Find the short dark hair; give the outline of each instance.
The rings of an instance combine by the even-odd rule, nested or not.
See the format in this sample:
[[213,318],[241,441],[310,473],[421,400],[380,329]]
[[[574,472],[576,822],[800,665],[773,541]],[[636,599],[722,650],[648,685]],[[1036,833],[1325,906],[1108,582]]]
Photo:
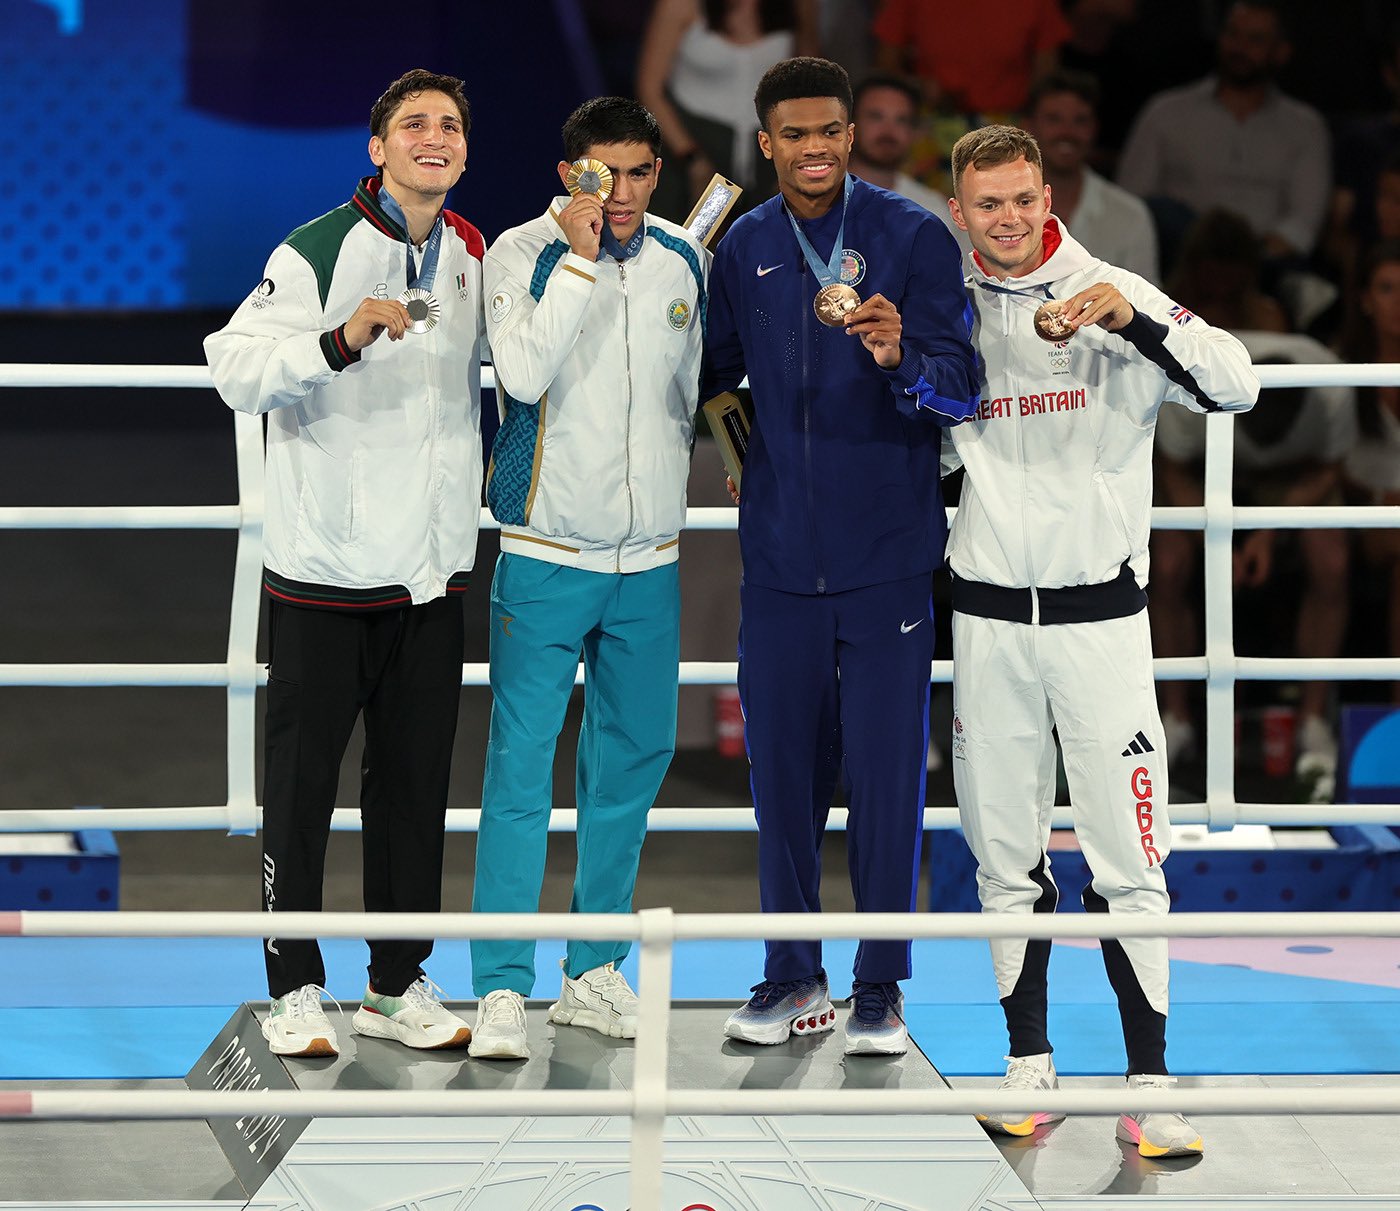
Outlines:
[[1011,163],[1022,158],[1039,170],[1044,170],[1038,143],[1033,136],[1020,128],[1006,125],[989,125],[970,131],[959,138],[953,147],[951,160],[954,194],[958,191],[964,171],[970,166],[979,170]]
[[1068,92],[1078,97],[1097,113],[1101,98],[1101,87],[1096,77],[1088,73],[1065,68],[1057,68],[1043,76],[1031,86],[1026,106],[1026,114],[1033,114],[1041,100],[1048,96]]
[[1270,13],[1273,17],[1278,34],[1283,41],[1292,42],[1293,23],[1291,7],[1283,0],[1233,0],[1223,9],[1226,18],[1232,10],[1243,7]]
[[618,96],[605,96],[586,101],[571,113],[562,128],[565,156],[569,161],[577,160],[585,154],[589,147],[597,144],[642,143],[650,147],[654,159],[661,154],[662,138],[659,125],[653,114],[642,104],[632,99]]
[[835,98],[843,105],[849,122],[853,107],[850,79],[845,69],[836,62],[816,57],[802,56],[782,60],[772,66],[760,80],[754,96],[755,111],[760,125],[767,132],[773,108],[784,101],[803,98]]
[[887,89],[900,92],[909,100],[915,114],[919,111],[922,99],[917,87],[904,78],[888,74],[878,74],[865,77],[853,87],[852,98],[851,115],[852,119],[862,100],[868,92],[878,89]]
[[388,122],[405,98],[427,91],[438,91],[447,95],[459,109],[464,137],[470,130],[470,105],[464,93],[464,81],[455,77],[418,68],[407,72],[392,83],[373,105],[370,117],[370,129],[372,134],[382,139],[387,135]]

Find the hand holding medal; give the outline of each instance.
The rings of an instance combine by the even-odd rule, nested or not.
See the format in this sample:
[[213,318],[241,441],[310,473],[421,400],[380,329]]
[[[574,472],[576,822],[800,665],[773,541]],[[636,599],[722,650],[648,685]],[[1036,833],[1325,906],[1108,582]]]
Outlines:
[[584,157],[568,165],[560,162],[559,169],[562,180],[572,199],[558,215],[558,221],[569,243],[571,251],[590,260],[597,256],[605,217],[603,203],[613,192],[613,174],[600,160]]
[[1062,301],[1052,300],[1039,307],[1033,317],[1035,332],[1045,340],[1058,343],[1069,340],[1080,328],[1090,324],[1098,324],[1108,331],[1118,331],[1131,321],[1135,314],[1133,306],[1117,287],[1105,282],[1099,282]]
[[859,336],[866,349],[870,351],[878,365],[887,370],[895,369],[902,360],[902,319],[896,305],[881,294],[877,293],[847,312],[843,318],[847,333]]

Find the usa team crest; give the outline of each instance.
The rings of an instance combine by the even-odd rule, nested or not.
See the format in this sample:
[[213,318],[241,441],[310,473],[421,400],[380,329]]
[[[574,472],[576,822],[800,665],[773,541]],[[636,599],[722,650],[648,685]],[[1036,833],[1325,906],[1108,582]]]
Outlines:
[[866,261],[860,253],[852,249],[846,248],[842,250],[839,272],[839,281],[843,284],[849,286],[855,286],[863,280],[866,272]]

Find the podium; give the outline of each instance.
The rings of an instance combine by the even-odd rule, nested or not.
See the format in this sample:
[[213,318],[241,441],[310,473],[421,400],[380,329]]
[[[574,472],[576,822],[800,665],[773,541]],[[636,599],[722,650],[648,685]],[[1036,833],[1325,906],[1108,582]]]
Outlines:
[[[249,1197],[248,1211],[626,1211],[630,1120],[616,1117],[466,1116],[455,1118],[210,1120],[210,1127]],[[692,1116],[667,1119],[664,1211],[867,1211],[1028,1211],[1039,1206],[974,1118],[965,1116],[833,1114],[814,1116]],[[259,1030],[267,1004],[241,1005],[186,1078],[192,1088],[407,1089],[630,1089],[634,1078],[633,1045],[580,1029],[546,1024],[546,1002],[530,1002],[527,1011],[531,1059],[512,1062],[472,1060],[464,1052],[415,1052],[394,1042],[356,1036],[348,1026],[353,1004],[336,1020],[342,1054],[334,1059],[291,1059],[272,1056]],[[845,1057],[841,1030],[765,1048],[736,1043],[721,1034],[729,1004],[678,1001],[672,1011],[671,1082],[676,1088],[745,1089],[932,1088],[946,1082],[916,1047],[899,1057]],[[472,1006],[451,1006],[471,1021]]]

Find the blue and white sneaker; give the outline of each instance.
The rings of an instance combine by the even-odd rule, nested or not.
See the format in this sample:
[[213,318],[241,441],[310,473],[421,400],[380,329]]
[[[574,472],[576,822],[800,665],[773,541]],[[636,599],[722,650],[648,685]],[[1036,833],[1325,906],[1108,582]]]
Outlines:
[[903,1016],[903,998],[898,983],[872,983],[856,980],[853,985],[845,1031],[846,1039],[845,1052],[849,1055],[903,1055],[908,1049],[908,1035]]
[[752,988],[753,995],[745,1005],[730,1015],[723,1030],[727,1037],[751,1043],[771,1045],[783,1043],[792,1035],[813,1035],[830,1031],[835,1027],[836,1013],[830,1001],[826,973],[822,971],[811,977],[792,981],[775,982],[766,980]]

